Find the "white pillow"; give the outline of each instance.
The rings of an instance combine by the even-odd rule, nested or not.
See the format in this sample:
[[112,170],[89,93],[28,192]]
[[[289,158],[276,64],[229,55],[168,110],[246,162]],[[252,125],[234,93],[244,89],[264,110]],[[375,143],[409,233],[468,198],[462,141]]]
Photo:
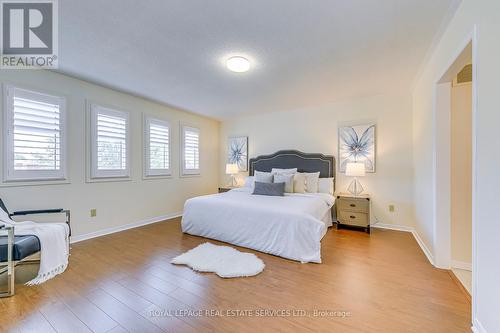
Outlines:
[[318,192],[321,193],[325,193],[333,195],[334,193],[334,178],[319,178],[318,183]]
[[254,175],[255,179],[255,181],[267,183],[272,183],[273,179],[273,174],[270,172],[265,172],[255,171]]
[[255,177],[253,176],[247,176],[245,179],[244,187],[248,187],[252,188],[254,185],[255,181]]
[[304,173],[304,174],[306,178],[306,192],[309,193],[317,193],[318,191],[318,184],[320,172],[317,172],[313,173]]
[[295,173],[294,176],[294,183],[293,190],[294,188],[294,193],[305,193],[306,191],[306,177],[304,173]]
[[273,182],[276,183],[285,183],[285,192],[288,193],[293,193],[294,185],[294,175],[292,174],[275,174],[274,177]]
[[297,173],[297,168],[282,169],[278,168],[272,168],[271,173],[274,174],[293,174]]

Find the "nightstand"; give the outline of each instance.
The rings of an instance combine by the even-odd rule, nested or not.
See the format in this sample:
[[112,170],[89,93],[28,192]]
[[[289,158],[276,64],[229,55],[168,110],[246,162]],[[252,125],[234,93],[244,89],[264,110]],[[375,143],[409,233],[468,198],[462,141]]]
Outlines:
[[219,187],[218,189],[218,193],[222,193],[227,192],[235,188],[238,188],[236,187]]
[[336,195],[336,199],[335,206],[336,204],[337,222],[338,222],[337,227],[340,228],[344,226],[348,226],[362,229],[369,233],[370,233],[370,195],[363,195],[355,196],[351,194],[341,193]]

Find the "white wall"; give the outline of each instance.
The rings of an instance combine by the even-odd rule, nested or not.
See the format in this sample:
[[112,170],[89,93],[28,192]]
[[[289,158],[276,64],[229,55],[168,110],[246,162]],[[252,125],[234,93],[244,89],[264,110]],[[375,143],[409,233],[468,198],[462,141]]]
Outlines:
[[[414,215],[413,206],[412,140],[411,111],[411,96],[407,95],[385,96],[381,95],[337,102],[320,108],[258,114],[225,121],[221,124],[220,178],[223,186],[229,178],[223,173],[227,154],[227,138],[231,136],[244,135],[249,136],[249,156],[254,157],[258,155],[271,153],[284,149],[296,149],[305,152],[331,154],[337,157],[338,127],[342,125],[352,125],[376,122],[377,149],[376,172],[360,179],[366,191],[372,195],[372,216],[382,223],[413,226]],[[337,190],[345,192],[351,179],[337,173]],[[396,211],[392,214],[388,211],[388,204],[395,204]]]
[[451,87],[451,259],[458,262],[470,264],[472,260],[472,128],[471,124],[472,116],[472,85],[468,83]]
[[[162,105],[53,72],[38,70],[1,70],[0,81],[47,92],[66,96],[67,100],[68,120],[69,184],[30,186],[0,187],[0,196],[11,210],[57,207],[71,208],[72,217],[73,235],[78,236],[108,228],[120,226],[157,217],[181,212],[185,199],[198,195],[216,192],[218,183],[219,122]],[[86,159],[85,102],[87,98],[95,102],[114,106],[122,110],[131,112],[131,167],[132,181],[86,183]],[[159,179],[143,180],[142,155],[142,112],[171,121],[172,132],[172,154],[173,176],[168,179]],[[198,177],[179,178],[179,144],[180,140],[179,121],[201,128],[201,161],[202,175]],[[97,208],[97,217],[90,218],[90,208]]]
[[428,246],[432,248],[434,224],[432,198],[429,194],[433,187],[433,103],[435,83],[449,66],[451,62],[465,44],[467,37],[477,23],[477,36],[476,53],[473,60],[477,66],[476,78],[477,92],[477,110],[475,116],[476,138],[476,164],[475,231],[476,258],[473,277],[473,310],[474,324],[479,332],[498,332],[500,321],[497,310],[500,306],[500,289],[497,282],[500,277],[500,265],[497,257],[500,252],[500,223],[498,215],[498,190],[500,186],[499,168],[500,164],[500,149],[498,135],[498,125],[500,121],[499,103],[500,47],[498,40],[500,33],[500,0],[463,0],[417,82],[413,93],[414,131],[415,197],[417,228]]

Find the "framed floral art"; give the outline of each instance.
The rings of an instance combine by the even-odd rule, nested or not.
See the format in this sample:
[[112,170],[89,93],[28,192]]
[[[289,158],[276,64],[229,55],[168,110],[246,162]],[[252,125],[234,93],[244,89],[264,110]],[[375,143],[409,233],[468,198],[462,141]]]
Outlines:
[[243,136],[241,137],[232,137],[228,138],[228,151],[227,162],[233,164],[237,164],[240,172],[246,172],[248,169],[248,137]]
[[376,149],[375,124],[371,124],[367,125],[351,126],[339,127],[339,151],[338,155],[340,172],[344,173],[346,168],[347,163],[353,162],[364,163],[366,172],[375,172]]

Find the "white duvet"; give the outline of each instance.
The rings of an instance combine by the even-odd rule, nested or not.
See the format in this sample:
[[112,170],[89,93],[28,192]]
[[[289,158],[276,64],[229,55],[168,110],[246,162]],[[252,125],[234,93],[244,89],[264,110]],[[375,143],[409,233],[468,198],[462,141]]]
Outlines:
[[182,231],[189,234],[201,236],[257,250],[286,258],[304,262],[321,263],[320,242],[328,227],[322,220],[334,204],[334,197],[325,193],[287,194],[283,197],[264,196],[251,194],[251,189],[246,187],[219,194],[196,197],[186,201],[182,221]]

